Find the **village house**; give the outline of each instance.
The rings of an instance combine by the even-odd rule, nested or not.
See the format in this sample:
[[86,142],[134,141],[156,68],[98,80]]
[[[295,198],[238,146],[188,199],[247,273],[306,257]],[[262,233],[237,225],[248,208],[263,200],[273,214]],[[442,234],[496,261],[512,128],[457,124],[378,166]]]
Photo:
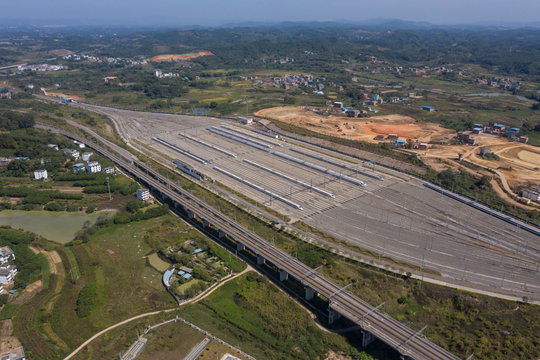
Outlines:
[[20,347],[8,350],[7,351],[0,354],[0,359],[3,360],[26,360],[26,358],[24,350],[22,346],[20,346]]
[[88,162],[93,154],[92,152],[86,152],[82,153],[82,160]]
[[540,202],[540,187],[535,187],[537,188],[531,188],[522,190],[522,197],[524,197],[532,200],[538,202]]
[[86,171],[89,173],[96,173],[101,171],[101,165],[96,161],[91,161],[87,163],[86,167]]
[[483,130],[484,133],[496,135],[500,136],[504,130],[505,130],[506,126],[502,124],[493,123],[489,123],[491,124],[484,125]]
[[0,247],[0,264],[6,264],[11,260],[15,260],[15,255],[11,248],[8,246],[2,246],[4,247]]
[[471,132],[467,131],[462,131],[457,133],[457,140],[462,143],[470,145],[474,145],[477,143],[477,139],[473,137],[469,136],[471,135]]
[[74,164],[73,168],[72,168],[74,172],[80,171],[81,170],[85,168],[85,167],[84,163],[78,163]]
[[46,169],[39,169],[34,171],[34,176],[36,180],[46,179],[48,178],[48,174]]
[[62,151],[67,155],[72,158],[74,159],[78,159],[80,156],[80,154],[78,150],[70,149],[63,149]]
[[0,284],[9,284],[14,281],[14,279],[17,273],[17,269],[15,265],[11,265],[8,263],[0,265]]
[[141,201],[145,201],[149,200],[150,196],[150,194],[149,189],[143,188],[139,189],[136,191],[137,199]]
[[8,165],[12,160],[13,162],[13,159],[12,158],[0,157],[0,167],[4,167]]

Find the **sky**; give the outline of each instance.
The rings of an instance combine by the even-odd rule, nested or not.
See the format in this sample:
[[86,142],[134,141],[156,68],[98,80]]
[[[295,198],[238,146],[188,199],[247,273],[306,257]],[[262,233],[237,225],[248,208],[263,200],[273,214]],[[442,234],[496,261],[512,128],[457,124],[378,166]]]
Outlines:
[[64,24],[123,26],[129,25],[160,26],[188,26],[192,25],[215,26],[231,23],[301,21],[362,21],[374,19],[397,19],[427,22],[435,24],[498,24],[540,22],[540,0],[350,0],[180,0],[3,0],[0,13],[0,24],[14,21],[27,24],[51,25]]

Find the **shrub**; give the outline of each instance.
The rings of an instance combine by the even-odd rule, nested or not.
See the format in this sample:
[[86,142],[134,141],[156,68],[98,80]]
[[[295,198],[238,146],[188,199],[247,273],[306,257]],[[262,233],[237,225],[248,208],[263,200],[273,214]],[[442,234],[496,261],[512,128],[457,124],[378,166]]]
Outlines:
[[95,301],[96,296],[97,288],[95,283],[88,283],[80,291],[78,296],[76,310],[78,317],[82,318],[90,315],[93,306]]
[[46,205],[44,209],[48,211],[64,211],[65,209],[65,207],[61,204],[55,201]]

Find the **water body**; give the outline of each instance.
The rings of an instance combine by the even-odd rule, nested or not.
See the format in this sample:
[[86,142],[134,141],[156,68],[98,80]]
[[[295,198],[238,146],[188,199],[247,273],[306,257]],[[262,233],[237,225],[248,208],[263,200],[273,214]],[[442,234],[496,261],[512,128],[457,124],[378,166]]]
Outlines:
[[40,235],[49,240],[63,244],[72,240],[76,232],[82,229],[85,223],[89,220],[91,224],[94,224],[101,213],[88,214],[81,212],[60,212],[38,211],[5,210],[0,212],[0,225],[5,225],[29,231]]

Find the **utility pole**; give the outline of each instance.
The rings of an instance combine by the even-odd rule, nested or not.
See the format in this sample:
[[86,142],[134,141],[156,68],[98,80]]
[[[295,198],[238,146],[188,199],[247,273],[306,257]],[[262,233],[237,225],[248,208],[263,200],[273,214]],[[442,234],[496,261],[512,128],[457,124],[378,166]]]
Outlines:
[[112,198],[110,188],[109,178],[108,176],[106,177],[107,183],[109,198],[109,200],[112,201]]

